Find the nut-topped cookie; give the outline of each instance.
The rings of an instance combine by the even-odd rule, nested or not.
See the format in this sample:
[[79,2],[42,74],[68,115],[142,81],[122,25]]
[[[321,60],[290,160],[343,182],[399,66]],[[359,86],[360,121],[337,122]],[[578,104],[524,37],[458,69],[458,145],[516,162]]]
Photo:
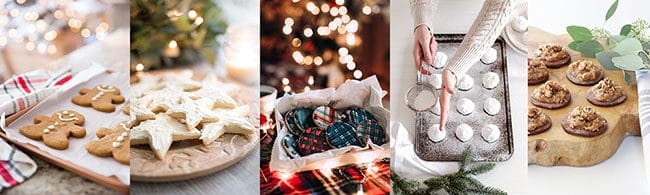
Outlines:
[[564,86],[560,84],[553,81],[549,81],[544,84],[533,91],[531,95],[531,103],[536,106],[543,108],[550,109],[556,109],[561,108],[567,105],[571,102],[571,95],[568,89]]
[[607,128],[608,124],[605,118],[603,117],[592,108],[590,107],[584,107],[578,106],[572,110],[570,114],[562,121],[562,126],[565,131],[570,134],[578,136],[587,137],[594,137],[599,135],[605,132]]
[[528,111],[528,135],[534,135],[545,132],[546,131],[552,126],[552,122],[549,116],[541,111],[540,109],[534,107],[530,107]]
[[536,85],[545,82],[549,77],[549,72],[544,62],[538,59],[536,59],[528,58],[528,85]]
[[587,98],[589,102],[597,106],[603,106],[605,107],[610,106],[614,106],[622,103],[626,100],[627,96],[623,93],[623,89],[615,84],[611,79],[605,78],[597,84],[590,88],[587,92]]
[[536,53],[536,58],[540,60],[545,62],[546,66],[549,68],[558,68],[570,63],[571,59],[571,58],[568,52],[561,46],[552,44],[548,44],[540,47],[538,49]]
[[591,60],[585,59],[580,59],[570,64],[568,68],[566,73],[566,77],[573,83],[579,85],[592,85],[602,80],[604,76],[604,72],[602,68],[595,62]]

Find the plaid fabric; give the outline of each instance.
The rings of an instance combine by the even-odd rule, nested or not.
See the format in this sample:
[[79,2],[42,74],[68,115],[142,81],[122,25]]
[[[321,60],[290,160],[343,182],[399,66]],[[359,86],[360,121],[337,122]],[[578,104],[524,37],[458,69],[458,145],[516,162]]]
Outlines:
[[32,175],[33,175],[36,170],[37,166],[35,162],[26,155],[12,147],[8,144],[2,140],[0,140],[0,192],[4,189],[12,187],[21,183],[26,179]]
[[347,123],[341,122],[334,122],[327,128],[326,135],[327,142],[334,148],[341,148],[346,146],[355,145],[363,147],[365,142],[359,137],[354,127]]
[[298,143],[298,149],[301,155],[305,156],[314,153],[319,153],[331,149],[327,142],[325,138],[325,130],[321,128],[317,127],[313,127],[305,130],[299,138]]
[[321,106],[314,109],[312,116],[312,118],[315,124],[316,125],[322,128],[326,128],[337,119],[337,115],[335,110],[333,108],[325,106]]
[[306,130],[306,129],[311,127],[315,127],[314,122],[313,124],[312,116],[313,110],[308,108],[302,108],[294,110],[294,115],[296,126],[302,131]]
[[294,135],[286,135],[282,140],[282,145],[286,153],[293,158],[301,157],[300,156],[300,155],[297,148],[298,148],[298,144],[297,139]]
[[72,78],[72,75],[70,69],[66,69],[53,74],[51,74],[44,70],[38,70],[18,75],[13,75],[11,78],[0,85],[0,113],[4,113],[8,115],[15,113],[37,103],[52,93],[57,89],[55,86],[61,86]]
[[368,138],[369,139],[375,144],[379,145],[383,145],[386,141],[386,137],[384,129],[375,121],[370,120],[367,122],[365,122],[357,125],[356,128],[357,132],[363,136]]
[[371,167],[367,167],[356,165],[349,165],[335,168],[331,170],[331,174],[325,174],[319,170],[315,170],[295,173],[291,174],[283,180],[280,173],[270,171],[268,163],[261,164],[260,183],[260,190],[261,194],[356,194],[359,190],[359,186],[361,185],[365,194],[390,194],[390,163],[388,159],[384,159],[373,163]]

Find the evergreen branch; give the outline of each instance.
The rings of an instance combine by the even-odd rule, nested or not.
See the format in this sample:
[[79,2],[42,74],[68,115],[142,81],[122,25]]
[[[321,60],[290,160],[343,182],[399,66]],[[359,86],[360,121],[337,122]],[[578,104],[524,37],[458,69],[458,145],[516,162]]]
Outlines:
[[475,166],[466,172],[467,174],[472,175],[477,175],[489,172],[490,171],[495,167],[495,164],[493,163],[483,163],[485,164],[480,164]]
[[471,162],[471,156],[472,150],[471,146],[467,146],[462,155],[461,161],[459,162],[459,166],[460,172],[464,172],[465,170],[466,165],[470,163],[468,162]]
[[472,151],[471,147],[467,147],[463,153],[461,161],[459,161],[459,168],[458,172],[437,177],[433,177],[421,182],[410,180],[400,178],[397,174],[391,172],[391,176],[393,191],[397,194],[413,194],[417,195],[424,194],[439,194],[442,189],[449,194],[454,195],[476,194],[495,195],[505,195],[507,193],[499,189],[483,185],[481,182],[472,177],[473,176],[488,172],[495,167],[495,163],[487,163],[479,164],[468,169],[467,167],[471,161]]

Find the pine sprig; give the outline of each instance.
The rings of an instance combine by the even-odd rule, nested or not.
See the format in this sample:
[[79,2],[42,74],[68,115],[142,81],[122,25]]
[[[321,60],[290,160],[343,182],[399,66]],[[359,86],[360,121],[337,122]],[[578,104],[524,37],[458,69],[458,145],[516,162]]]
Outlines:
[[391,173],[392,187],[394,192],[398,194],[413,194],[417,195],[424,194],[437,194],[442,190],[452,195],[474,194],[495,195],[503,195],[508,194],[499,189],[483,185],[481,182],[472,177],[478,175],[489,172],[491,170],[495,167],[495,163],[484,163],[473,166],[469,166],[471,162],[472,150],[469,146],[464,151],[461,159],[459,162],[459,168],[458,172],[442,176],[430,178],[422,182],[401,178],[396,173]]

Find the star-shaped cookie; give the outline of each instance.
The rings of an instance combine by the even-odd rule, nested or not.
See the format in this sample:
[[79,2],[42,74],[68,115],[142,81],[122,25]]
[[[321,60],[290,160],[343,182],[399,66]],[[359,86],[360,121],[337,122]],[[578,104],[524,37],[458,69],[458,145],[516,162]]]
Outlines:
[[220,119],[216,122],[204,123],[202,124],[201,135],[200,139],[205,146],[210,144],[221,136],[226,133],[249,135],[255,132],[256,127],[247,120],[244,117],[249,109],[248,106],[241,106],[234,109],[222,109],[213,113]]
[[[192,129],[198,126],[202,122],[214,122],[218,121],[218,117],[211,112],[210,107],[200,106],[208,103],[199,103],[195,102],[195,100],[185,96],[182,96],[179,104],[169,109],[167,113],[171,116],[180,120],[180,121],[185,123],[188,129]],[[203,102],[209,102],[209,99],[202,99],[196,101]]]
[[159,159],[163,159],[170,147],[173,141],[178,141],[182,140],[195,139],[199,138],[201,133],[196,129],[188,130],[186,126],[182,124],[166,113],[159,113],[154,120],[147,120],[142,122],[137,126],[132,128],[131,133],[131,145],[135,145],[148,143],[155,154]]

